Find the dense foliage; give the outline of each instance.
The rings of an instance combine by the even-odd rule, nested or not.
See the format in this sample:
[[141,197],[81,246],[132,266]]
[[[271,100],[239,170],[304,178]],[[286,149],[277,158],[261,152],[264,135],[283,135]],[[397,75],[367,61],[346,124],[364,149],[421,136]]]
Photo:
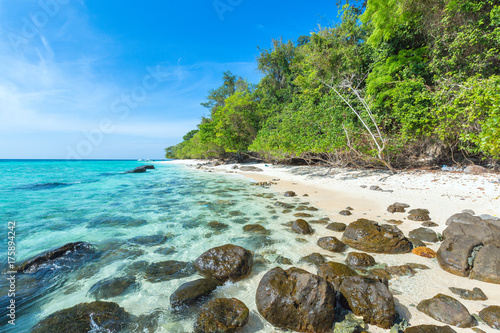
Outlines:
[[258,67],[263,79],[255,86],[229,72],[224,73],[222,86],[209,92],[205,105],[211,113],[201,121],[197,129],[187,134],[182,143],[166,149],[166,158],[205,158],[235,153],[239,156],[253,151],[268,159],[282,159],[313,156],[319,160],[333,161],[341,154],[351,154],[385,164],[396,163],[398,154],[404,156],[420,142],[431,142],[449,152],[460,152],[465,156],[495,159],[500,158],[500,0],[367,0],[363,9],[347,4],[342,7],[340,24],[321,28],[307,36],[301,36],[296,43],[274,40],[272,49],[260,49]]

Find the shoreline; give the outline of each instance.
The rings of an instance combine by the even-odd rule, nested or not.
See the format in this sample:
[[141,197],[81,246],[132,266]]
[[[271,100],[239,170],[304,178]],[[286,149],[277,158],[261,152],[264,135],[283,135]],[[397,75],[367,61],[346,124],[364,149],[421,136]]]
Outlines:
[[[477,216],[485,215],[496,218],[500,217],[500,178],[498,174],[490,173],[476,175],[454,172],[430,171],[404,171],[394,175],[386,171],[345,169],[334,168],[326,176],[327,167],[279,166],[263,164],[250,164],[263,170],[259,172],[243,172],[234,168],[235,164],[229,164],[212,167],[200,167],[202,171],[224,173],[246,177],[256,182],[267,182],[278,179],[271,189],[281,195],[286,191],[294,191],[301,200],[308,201],[319,209],[334,222],[341,222],[348,224],[360,218],[367,218],[383,224],[390,219],[400,220],[404,223],[396,226],[407,236],[410,231],[420,227],[422,223],[405,219],[408,213],[389,213],[386,207],[397,202],[409,204],[411,209],[420,208],[429,209],[431,220],[438,224],[433,230],[440,234],[446,227],[445,221],[452,215],[467,209],[474,211]],[[391,265],[402,265],[408,263],[424,264],[431,269],[420,270],[413,276],[394,277],[388,284],[395,297],[398,313],[404,313],[411,325],[431,324],[441,326],[446,325],[418,311],[415,306],[422,300],[431,298],[440,293],[453,297],[465,305],[471,314],[476,314],[486,306],[500,304],[500,289],[497,285],[450,274],[441,269],[436,259],[420,257],[411,253],[394,255],[369,253],[379,262]],[[473,301],[461,299],[447,288],[456,287],[470,290],[476,287],[480,287],[489,298],[485,301]],[[323,226],[314,225],[315,233],[311,237],[335,236],[340,238],[341,234],[327,229]],[[175,160],[154,163],[167,164],[179,164],[191,167],[208,162],[203,160]],[[351,216],[343,216],[338,213],[349,206],[353,208]],[[304,256],[313,252],[326,253],[318,246],[317,249],[307,248]],[[385,332],[389,331],[370,325],[370,332]],[[488,332],[493,330],[483,323],[475,326]],[[437,251],[441,243],[427,244],[429,248]],[[452,326],[458,332],[470,332],[470,329],[463,329]],[[378,186],[383,190],[370,190],[370,186]],[[349,249],[346,254],[355,249]]]

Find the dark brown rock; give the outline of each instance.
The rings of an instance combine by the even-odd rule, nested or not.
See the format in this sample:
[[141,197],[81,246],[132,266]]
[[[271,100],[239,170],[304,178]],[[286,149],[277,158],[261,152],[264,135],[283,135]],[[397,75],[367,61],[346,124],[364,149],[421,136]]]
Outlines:
[[356,316],[361,316],[366,323],[376,325],[383,328],[388,329],[393,325],[396,317],[396,311],[393,296],[386,285],[378,280],[359,276],[352,276],[344,278],[339,290],[348,302],[350,308]]
[[346,229],[347,225],[345,223],[335,222],[331,222],[333,223],[329,223],[326,228],[330,230],[332,230],[338,232],[342,232]]
[[486,282],[500,284],[500,248],[496,247],[492,245],[487,245],[481,248],[480,248],[473,262],[473,267],[470,274],[470,278]]
[[379,225],[363,219],[360,219],[348,225],[343,235],[342,240],[344,243],[356,249],[367,252],[395,254],[400,253],[407,253],[411,251],[412,245],[404,235],[397,227],[389,225]]
[[210,278],[214,278],[220,282],[233,281],[237,281],[246,277],[251,271],[253,264],[253,254],[249,251],[241,247],[229,244],[222,246],[213,248],[207,251],[197,258],[194,264],[199,273],[204,276]]
[[193,303],[202,298],[212,293],[219,285],[218,281],[212,279],[208,279],[204,278],[182,284],[170,297],[170,302],[172,307],[176,307],[184,305],[188,305]]
[[487,297],[481,289],[476,287],[472,290],[461,289],[461,288],[450,287],[449,290],[455,294],[460,296],[460,298],[468,300],[483,300],[481,301],[487,300]]
[[286,197],[295,197],[296,195],[297,194],[293,191],[286,191],[284,195]]
[[440,225],[436,223],[431,221],[425,221],[427,222],[423,222],[422,225],[424,227],[428,227],[426,228],[433,227],[437,227]]
[[233,333],[238,331],[247,324],[248,320],[249,310],[245,304],[239,300],[234,298],[219,298],[211,301],[202,308],[194,326],[194,333]]
[[401,213],[406,212],[405,208],[411,207],[409,205],[404,203],[399,203],[397,202],[393,204],[389,206],[388,205],[387,211],[391,213],[395,213],[397,212]]
[[313,215],[306,213],[301,212],[299,213],[295,213],[294,216],[297,217],[302,217],[304,218],[313,217]]
[[131,316],[122,308],[117,303],[97,301],[90,303],[82,303],[70,308],[58,311],[50,315],[35,325],[32,329],[31,333],[82,332],[87,332],[93,327],[92,322],[100,327],[102,331],[117,332],[121,332],[126,330],[131,320]]
[[309,255],[301,258],[300,261],[300,262],[304,262],[312,264],[316,266],[320,266],[326,262],[327,261],[325,257],[322,255],[318,253],[313,253]]
[[456,333],[455,329],[454,331],[450,326],[445,326],[425,325],[420,325],[416,326],[411,326],[405,329],[404,333]]
[[358,275],[355,271],[344,264],[333,262],[328,262],[318,267],[318,275],[322,277],[327,281],[332,284],[335,290],[338,290],[343,280],[347,277],[352,276],[356,276]]
[[474,250],[482,246],[482,242],[473,237],[467,236],[453,236],[453,237],[445,239],[437,252],[437,260],[442,269],[450,273],[464,277],[468,276],[470,271],[472,262],[469,262],[469,258],[472,258],[472,254]]
[[346,263],[348,266],[357,268],[360,267],[369,267],[375,265],[376,263],[374,258],[368,254],[364,253],[354,252],[349,252],[346,258]]
[[410,237],[406,238],[412,243],[412,247],[415,248],[422,247],[426,247],[427,245],[419,239],[414,238]]
[[319,239],[318,238],[317,244],[322,248],[329,251],[334,252],[340,252],[344,251],[347,247],[346,245],[335,237],[331,236],[327,236],[329,237],[323,237]]
[[251,224],[243,226],[243,230],[244,232],[255,233],[259,234],[266,235],[270,234],[269,230],[268,230],[264,227],[262,225],[256,224]]
[[409,232],[409,237],[415,238],[425,242],[428,242],[435,243],[439,241],[436,232],[431,229],[422,227],[413,230]]
[[495,329],[499,329],[500,331],[500,306],[489,306],[479,312],[479,317],[489,326]]
[[302,332],[330,332],[334,321],[335,313],[335,294],[334,290],[326,280],[318,276],[297,268],[291,268],[285,271],[279,267],[273,269],[266,273],[260,282],[257,290],[256,299],[257,308],[260,314],[269,322],[276,327]]
[[352,215],[352,212],[349,210],[343,210],[339,212],[339,214],[344,216],[348,216]]
[[417,309],[429,316],[443,323],[463,328],[468,328],[476,325],[476,321],[470,314],[466,307],[457,300],[449,296],[441,294],[439,294],[430,299],[424,300],[418,304]]
[[414,210],[410,210],[409,213],[408,219],[410,220],[417,221],[427,221],[431,220],[429,216],[429,211],[426,209],[412,209]]
[[306,221],[302,219],[298,219],[293,223],[292,228],[294,231],[300,234],[310,234],[314,233],[314,231],[311,227]]

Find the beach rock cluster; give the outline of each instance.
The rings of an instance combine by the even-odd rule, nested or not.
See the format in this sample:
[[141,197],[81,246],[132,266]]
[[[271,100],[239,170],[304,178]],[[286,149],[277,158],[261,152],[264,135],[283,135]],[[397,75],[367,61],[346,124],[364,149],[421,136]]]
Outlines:
[[124,173],[144,173],[148,170],[151,169],[155,169],[154,165],[145,165],[137,167],[132,170],[127,171]]
[[456,275],[467,277],[486,282],[500,284],[500,221],[497,220],[485,219],[466,213],[461,213],[451,216],[446,223],[448,226],[443,232],[443,236],[444,240],[437,252],[437,257],[439,265],[446,271]]

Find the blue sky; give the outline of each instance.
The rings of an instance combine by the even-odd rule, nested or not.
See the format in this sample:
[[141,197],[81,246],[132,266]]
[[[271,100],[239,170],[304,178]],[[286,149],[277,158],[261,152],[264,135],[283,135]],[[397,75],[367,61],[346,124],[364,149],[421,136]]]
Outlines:
[[260,76],[256,69],[257,46],[269,49],[272,38],[293,39],[317,29],[318,25],[328,26],[338,19],[335,0],[298,1],[224,0],[155,0],[144,1],[85,0],[0,0],[0,158],[132,158],[163,158],[163,148],[180,142],[184,134],[195,127],[207,110],[200,106],[209,90],[220,86],[222,73],[227,70],[247,78],[251,83],[258,83]]

